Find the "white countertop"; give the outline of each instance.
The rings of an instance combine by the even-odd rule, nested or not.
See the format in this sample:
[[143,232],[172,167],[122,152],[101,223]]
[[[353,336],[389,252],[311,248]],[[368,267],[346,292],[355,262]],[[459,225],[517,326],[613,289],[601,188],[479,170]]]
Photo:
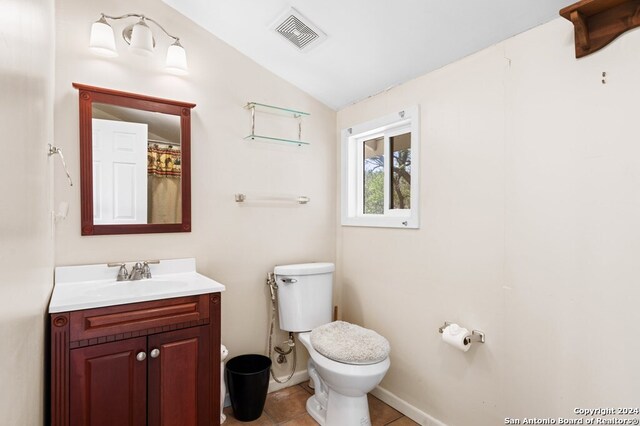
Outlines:
[[[159,264],[149,264],[153,278],[133,281],[116,281],[118,267],[110,268],[105,264],[55,267],[55,284],[49,307],[49,313],[55,313],[163,299],[219,292],[225,291],[225,286],[207,277],[196,272],[194,258],[186,259],[161,260]],[[130,271],[133,262],[127,262]]]

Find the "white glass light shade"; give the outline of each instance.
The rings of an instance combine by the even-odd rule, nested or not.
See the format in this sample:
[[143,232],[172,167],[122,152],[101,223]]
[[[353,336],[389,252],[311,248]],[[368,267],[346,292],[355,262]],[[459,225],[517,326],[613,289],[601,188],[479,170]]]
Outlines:
[[143,20],[141,20],[133,26],[130,44],[130,49],[132,52],[140,55],[149,56],[153,54],[153,50],[154,42],[151,30]]
[[187,59],[185,50],[177,40],[174,44],[170,45],[167,51],[166,64],[165,69],[170,72],[175,74],[184,75],[188,73]]
[[118,56],[115,45],[114,33],[112,28],[103,17],[100,20],[93,23],[91,29],[90,42],[89,46],[91,51],[100,55],[112,57]]

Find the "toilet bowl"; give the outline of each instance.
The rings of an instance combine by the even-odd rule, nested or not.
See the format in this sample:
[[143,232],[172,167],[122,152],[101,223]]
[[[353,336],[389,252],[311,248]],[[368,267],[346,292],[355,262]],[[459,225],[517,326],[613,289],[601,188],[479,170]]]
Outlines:
[[[294,333],[309,352],[308,372],[314,384],[315,394],[308,399],[306,406],[308,412],[321,426],[370,426],[367,394],[380,383],[390,366],[388,341],[373,331],[340,321],[332,322],[332,290],[334,265],[330,263],[308,263],[302,264],[275,266],[272,291],[277,291],[280,330]],[[369,354],[369,349],[377,349],[377,357],[358,359],[363,355]]]
[[349,364],[332,360],[324,356],[315,350],[310,339],[311,332],[297,334],[298,339],[309,352],[308,373],[314,384],[315,394],[308,399],[306,406],[308,412],[320,425],[327,426],[362,425],[371,425],[368,408],[367,393],[374,389],[381,381],[389,368],[390,362],[388,357],[381,361],[374,364]]

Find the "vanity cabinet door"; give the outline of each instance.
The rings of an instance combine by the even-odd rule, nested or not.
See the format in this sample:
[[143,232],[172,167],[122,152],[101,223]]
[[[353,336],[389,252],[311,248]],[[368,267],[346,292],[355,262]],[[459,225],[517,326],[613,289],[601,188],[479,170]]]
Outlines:
[[148,337],[148,400],[148,426],[209,426],[211,417],[210,364],[210,338],[209,327],[201,326],[176,331],[157,334]]
[[70,426],[146,426],[147,388],[147,363],[146,356],[147,338],[137,338],[74,349],[70,351]]

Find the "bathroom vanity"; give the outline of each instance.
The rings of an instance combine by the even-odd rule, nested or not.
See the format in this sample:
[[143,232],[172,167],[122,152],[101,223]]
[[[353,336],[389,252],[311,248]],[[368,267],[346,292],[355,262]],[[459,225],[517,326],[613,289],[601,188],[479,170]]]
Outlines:
[[116,270],[100,265],[56,268],[56,284],[49,309],[50,331],[51,424],[56,426],[79,425],[162,425],[199,426],[219,424],[220,378],[220,308],[222,285],[195,272],[195,259],[178,259],[150,266],[153,278],[134,281],[116,281]]

